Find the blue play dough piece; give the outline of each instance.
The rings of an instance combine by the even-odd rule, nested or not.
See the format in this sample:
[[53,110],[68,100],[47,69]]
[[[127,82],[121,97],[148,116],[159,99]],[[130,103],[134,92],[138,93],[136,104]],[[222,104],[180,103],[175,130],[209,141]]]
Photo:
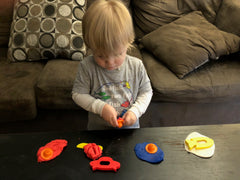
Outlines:
[[158,144],[152,143],[156,145],[158,149],[156,153],[152,154],[147,152],[145,148],[147,144],[150,144],[147,142],[142,143],[136,144],[135,148],[134,149],[136,156],[140,159],[146,161],[150,163],[158,163],[162,161],[163,161],[164,153],[157,145]]

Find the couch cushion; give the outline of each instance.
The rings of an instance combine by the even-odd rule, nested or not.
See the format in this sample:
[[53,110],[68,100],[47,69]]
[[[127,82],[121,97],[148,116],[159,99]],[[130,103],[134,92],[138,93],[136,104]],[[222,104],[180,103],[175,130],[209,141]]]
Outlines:
[[163,0],[159,1],[153,0],[133,0],[132,5],[132,9],[133,19],[136,25],[137,30],[136,33],[137,38],[141,38],[142,36],[143,35],[149,33],[158,28],[158,27],[171,22],[180,17],[182,13],[178,10],[178,4],[176,0]]
[[180,78],[182,78],[189,73],[195,69],[208,62],[209,58],[214,59],[218,59],[221,55],[225,55],[239,51],[240,43],[240,37],[233,34],[221,31],[216,27],[205,19],[200,11],[194,11],[180,18],[169,24],[160,27],[156,30],[150,33],[142,38],[141,42],[145,48],[151,52],[171,70]]
[[216,19],[216,15],[220,6],[222,1],[220,0],[178,0],[178,6],[181,11],[186,12],[196,11],[200,11],[202,12],[204,16],[209,22],[214,23],[215,19]]
[[35,62],[37,63],[29,63],[25,62],[19,63],[9,64],[3,61],[0,61],[0,101],[0,122],[14,121],[19,120],[28,120],[33,119],[37,115],[36,102],[34,87],[36,83],[38,77],[44,65],[41,63]]
[[39,78],[36,88],[36,90],[38,106],[42,108],[49,109],[68,109],[75,108],[77,107],[73,101],[71,97],[71,93],[74,81],[77,73],[77,69],[79,61],[71,61],[58,59],[56,60],[52,60],[47,63],[42,72]]
[[215,23],[218,28],[224,31],[236,34],[236,35],[240,36],[240,19],[239,21],[240,13],[240,1],[238,0],[222,0],[222,4],[217,14],[216,20]]
[[240,78],[239,74],[240,64],[239,57],[240,59],[240,54],[234,54],[220,58],[219,61],[214,61],[206,65],[197,71],[192,72],[192,74],[183,79],[178,78],[167,68],[160,62],[155,59],[154,56],[146,51],[142,50],[143,62],[145,66],[153,87],[154,91],[153,101],[183,102],[204,102],[208,103],[212,102],[225,102],[233,100],[240,101]]
[[0,47],[7,47],[9,39],[10,30],[10,26],[12,21],[13,8],[14,0],[1,0],[0,7],[0,40]]
[[86,50],[82,37],[82,17],[84,13],[86,5],[85,0],[69,0],[59,1],[56,3],[52,1],[27,0],[29,1],[18,1],[15,5],[9,45],[9,57],[11,61],[34,61],[44,59],[63,58],[77,60],[81,60]]

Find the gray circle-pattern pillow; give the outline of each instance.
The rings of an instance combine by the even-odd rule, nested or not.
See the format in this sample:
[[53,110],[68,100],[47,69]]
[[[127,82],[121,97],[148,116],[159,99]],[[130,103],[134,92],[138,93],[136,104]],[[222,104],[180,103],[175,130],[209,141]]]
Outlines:
[[13,20],[11,28],[11,32],[9,42],[8,56],[10,60],[14,62],[19,61],[32,61],[45,60],[57,58],[62,58],[76,60],[82,60],[86,52],[86,48],[82,36],[82,19],[86,6],[85,0],[18,0],[15,5],[14,9]]

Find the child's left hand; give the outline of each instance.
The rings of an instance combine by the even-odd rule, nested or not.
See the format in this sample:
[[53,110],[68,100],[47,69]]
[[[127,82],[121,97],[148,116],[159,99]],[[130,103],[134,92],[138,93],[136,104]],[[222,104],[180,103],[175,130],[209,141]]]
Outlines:
[[122,124],[125,126],[132,126],[134,123],[135,125],[135,123],[137,119],[136,115],[131,111],[127,111],[123,116],[122,118],[124,119],[124,123]]

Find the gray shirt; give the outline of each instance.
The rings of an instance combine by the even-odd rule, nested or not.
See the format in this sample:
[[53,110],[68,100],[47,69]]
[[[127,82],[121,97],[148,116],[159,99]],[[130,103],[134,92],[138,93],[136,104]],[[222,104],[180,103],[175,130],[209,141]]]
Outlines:
[[[114,107],[120,116],[124,111],[125,111],[131,108],[138,118],[144,112],[135,112],[139,110],[135,106],[135,111],[133,106],[136,101],[137,97],[148,92],[152,95],[152,90],[150,82],[144,67],[142,61],[137,58],[127,55],[122,65],[118,69],[114,70],[108,70],[103,68],[96,64],[93,56],[87,56],[84,60],[80,62],[78,72],[73,88],[72,92],[79,94],[89,94],[96,99],[100,100]],[[92,112],[89,113],[88,128],[91,129],[105,129],[110,127],[99,115]],[[139,128],[139,119],[133,126],[127,128]]]

